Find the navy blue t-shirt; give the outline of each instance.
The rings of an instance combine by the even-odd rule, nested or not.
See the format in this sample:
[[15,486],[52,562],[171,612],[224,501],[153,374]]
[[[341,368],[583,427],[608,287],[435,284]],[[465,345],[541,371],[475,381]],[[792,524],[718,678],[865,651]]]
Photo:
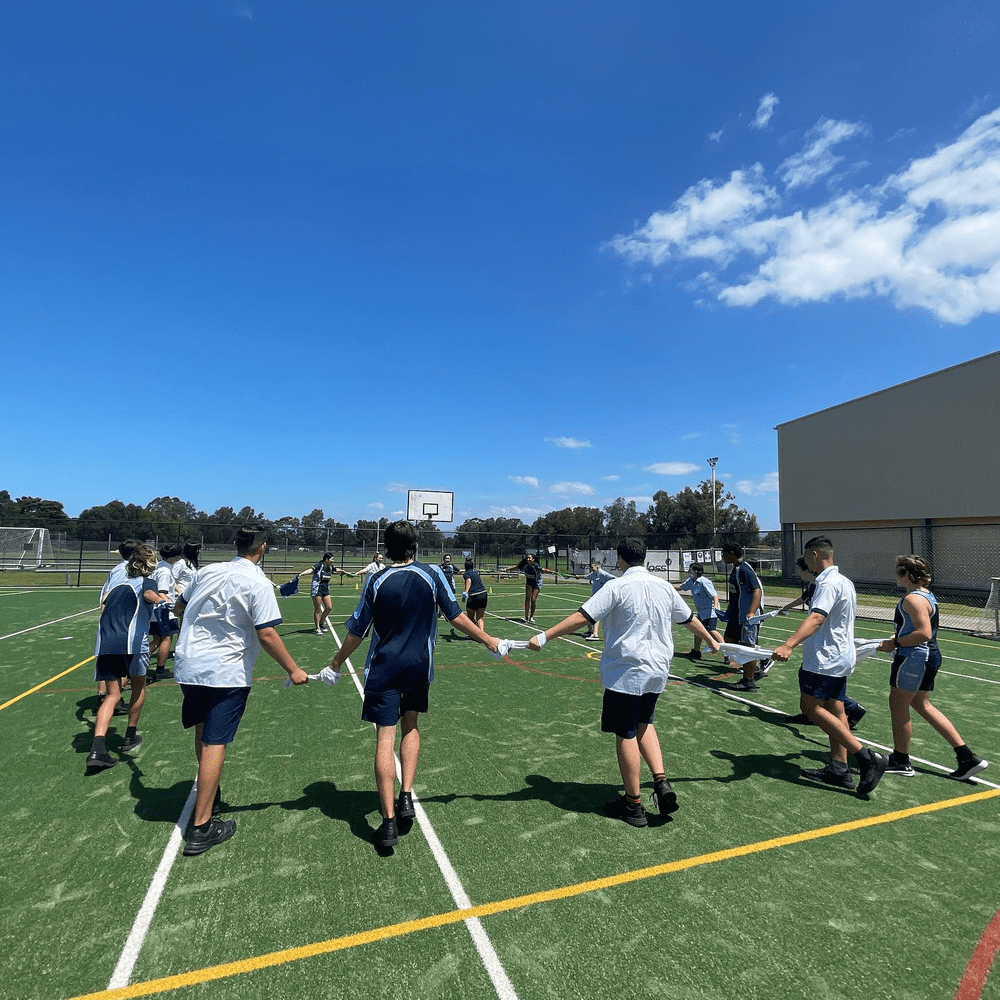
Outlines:
[[439,607],[449,622],[463,613],[441,568],[414,561],[406,565],[388,567],[370,578],[353,615],[346,623],[347,631],[361,639],[372,629],[372,635],[365,666],[365,692],[421,688],[433,679],[433,656],[437,635],[437,611]]

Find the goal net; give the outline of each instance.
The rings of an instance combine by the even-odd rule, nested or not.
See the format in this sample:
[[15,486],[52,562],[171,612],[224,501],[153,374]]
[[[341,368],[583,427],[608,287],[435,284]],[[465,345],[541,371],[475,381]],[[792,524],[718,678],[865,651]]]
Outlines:
[[989,596],[977,622],[971,631],[972,635],[983,638],[1000,639],[1000,577],[992,577]]
[[47,563],[52,563],[54,559],[48,528],[0,527],[0,569],[36,569]]

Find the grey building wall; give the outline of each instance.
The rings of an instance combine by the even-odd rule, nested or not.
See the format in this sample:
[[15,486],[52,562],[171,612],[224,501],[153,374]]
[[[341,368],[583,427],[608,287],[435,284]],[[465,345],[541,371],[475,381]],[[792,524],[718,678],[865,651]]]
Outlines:
[[[777,426],[781,523],[857,522],[996,517],[1000,514],[1000,356],[997,352]],[[818,466],[824,465],[831,471],[817,484]]]

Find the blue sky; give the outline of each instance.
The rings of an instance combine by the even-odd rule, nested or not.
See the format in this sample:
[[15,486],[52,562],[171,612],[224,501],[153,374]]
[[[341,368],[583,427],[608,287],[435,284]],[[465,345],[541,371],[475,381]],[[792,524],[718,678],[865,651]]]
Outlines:
[[251,505],[273,519],[320,508],[343,522],[403,511],[406,488],[454,490],[457,517],[518,516],[527,523],[548,510],[634,497],[641,510],[658,489],[674,493],[709,476],[706,458],[719,455],[718,475],[766,529],[779,525],[776,424],[1000,348],[1000,8],[989,0],[846,3],[361,2],[129,3],[30,3],[8,10],[0,43],[2,257],[0,311],[5,346],[2,489],[62,501],[70,514],[115,499],[142,504],[159,495],[179,496],[203,510]]

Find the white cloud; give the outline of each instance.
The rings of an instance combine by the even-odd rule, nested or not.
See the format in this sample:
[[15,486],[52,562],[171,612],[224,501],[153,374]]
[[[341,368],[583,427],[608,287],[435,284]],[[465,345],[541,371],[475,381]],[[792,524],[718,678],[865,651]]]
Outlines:
[[720,143],[724,130],[720,128],[719,130],[707,134],[708,140],[716,143]]
[[539,487],[539,481],[536,477],[530,476],[509,476],[508,478],[512,481],[520,485],[526,485],[536,489]]
[[682,435],[679,440],[685,441],[697,439],[701,436],[699,432],[693,432]]
[[248,7],[243,7],[236,12],[236,16],[241,17],[252,21],[254,17],[253,10]]
[[385,510],[385,505],[380,502],[374,502],[367,505],[368,509],[381,510]]
[[489,509],[490,516],[497,517],[514,517],[523,518],[528,517],[534,519],[551,510],[551,508],[542,508],[524,507],[516,505],[511,505],[507,506],[491,506]]
[[594,495],[596,491],[586,483],[578,482],[565,481],[554,484],[550,487],[550,492],[555,494],[566,495],[574,494],[587,496]]
[[602,478],[607,481],[618,481],[621,479],[620,475],[615,474],[611,474],[603,477]]
[[[655,213],[631,234],[616,237],[607,245],[633,263],[659,265],[670,259],[706,259],[715,265],[706,282],[719,302],[729,306],[751,306],[769,297],[786,304],[842,298],[884,297],[900,309],[919,307],[946,323],[963,324],[982,314],[1000,312],[1000,112],[1000,107],[977,120],[958,138],[885,179],[881,185],[848,191],[815,206],[774,213],[779,201],[759,164],[746,171],[734,171],[728,182],[699,181],[667,211]],[[783,164],[787,178],[805,185],[809,163]],[[759,260],[756,270],[733,275],[726,273],[733,261]],[[820,170],[822,155],[810,167]]]
[[806,134],[806,139],[811,141],[806,148],[783,161],[778,168],[778,174],[789,189],[810,185],[823,176],[831,172],[843,158],[832,153],[832,146],[858,135],[866,135],[870,132],[866,124],[826,119],[820,119]]
[[777,96],[773,93],[767,93],[761,99],[756,113],[754,118],[750,124],[750,128],[762,129],[768,124],[772,117],[779,100]]
[[671,461],[667,462],[656,463],[644,467],[644,471],[652,472],[659,475],[678,476],[682,476],[698,470],[700,466],[691,463],[678,461]]
[[390,482],[386,484],[385,488],[387,492],[391,492],[408,493],[409,488],[406,484],[395,482]]
[[764,476],[764,478],[758,481],[748,480],[740,480],[735,483],[735,489],[740,493],[751,496],[760,496],[778,492],[778,472],[772,472]]
[[574,449],[592,448],[590,440],[581,440],[571,437],[548,437],[543,440],[547,443],[551,443],[561,448]]

